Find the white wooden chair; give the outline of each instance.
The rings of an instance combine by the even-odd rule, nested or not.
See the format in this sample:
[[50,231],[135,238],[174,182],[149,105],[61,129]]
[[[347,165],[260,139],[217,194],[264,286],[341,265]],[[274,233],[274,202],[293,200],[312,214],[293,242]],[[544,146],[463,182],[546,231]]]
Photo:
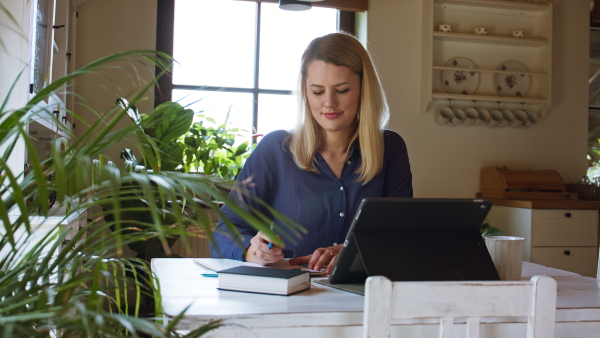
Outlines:
[[367,279],[365,287],[365,299],[363,337],[376,338],[391,336],[391,321],[399,319],[440,318],[440,338],[452,338],[455,318],[466,318],[466,338],[479,338],[481,317],[528,317],[527,338],[550,338],[554,336],[557,287],[555,279],[545,276],[533,276],[530,281],[445,282],[393,282],[383,276],[374,276]]

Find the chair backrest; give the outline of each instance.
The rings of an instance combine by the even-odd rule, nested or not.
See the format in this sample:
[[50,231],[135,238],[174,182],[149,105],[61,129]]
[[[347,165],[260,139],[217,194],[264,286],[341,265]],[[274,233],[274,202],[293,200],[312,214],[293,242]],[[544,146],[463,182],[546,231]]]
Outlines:
[[554,337],[554,332],[557,288],[555,279],[545,276],[533,276],[530,281],[442,282],[393,282],[383,276],[372,276],[367,279],[365,287],[365,299],[363,337],[375,338],[391,336],[391,321],[401,319],[440,318],[440,338],[452,338],[455,318],[466,318],[466,338],[479,338],[480,320],[484,317],[528,317],[527,338],[545,338]]

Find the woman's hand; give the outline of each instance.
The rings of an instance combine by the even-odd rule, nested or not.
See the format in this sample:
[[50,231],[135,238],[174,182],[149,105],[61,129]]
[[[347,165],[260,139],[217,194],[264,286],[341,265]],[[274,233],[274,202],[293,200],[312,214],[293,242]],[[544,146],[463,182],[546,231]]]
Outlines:
[[262,232],[258,232],[250,241],[251,244],[246,251],[244,255],[245,261],[266,265],[270,264],[275,263],[284,259],[284,255],[282,251],[281,247],[274,244],[269,249],[269,244],[272,240]]
[[326,274],[330,274],[336,261],[342,247],[341,243],[340,245],[323,248],[318,248],[310,255],[293,258],[289,260],[289,263],[293,265],[301,265],[306,264],[309,269],[317,270],[320,271],[323,267],[323,266],[327,265],[325,272]]

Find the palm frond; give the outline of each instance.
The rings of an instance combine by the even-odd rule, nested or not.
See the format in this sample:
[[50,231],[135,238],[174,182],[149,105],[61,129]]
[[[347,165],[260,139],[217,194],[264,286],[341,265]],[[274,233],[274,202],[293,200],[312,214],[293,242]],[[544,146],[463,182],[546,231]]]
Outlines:
[[[49,333],[64,337],[86,336],[103,337],[137,336],[141,333],[158,337],[180,336],[175,329],[179,316],[167,325],[156,318],[154,309],[160,308],[159,287],[146,260],[126,257],[124,247],[154,241],[160,250],[169,253],[169,241],[179,237],[186,243],[190,223],[202,227],[210,238],[214,225],[206,210],[219,213],[223,201],[228,203],[228,192],[235,186],[229,180],[208,175],[195,175],[174,171],[162,171],[153,149],[146,149],[142,142],[139,125],[133,123],[123,128],[116,123],[129,113],[117,103],[107,111],[93,111],[98,120],[88,124],[85,132],[75,139],[59,138],[51,140],[49,156],[41,159],[37,154],[35,144],[28,134],[28,124],[35,115],[52,108],[45,104],[47,97],[58,91],[64,91],[84,75],[105,77],[104,69],[121,70],[129,75],[131,81],[139,83],[136,90],[123,95],[131,105],[142,101],[155,84],[156,77],[146,81],[142,75],[160,68],[159,75],[169,70],[173,61],[168,55],[154,51],[139,50],[119,53],[105,57],[50,84],[20,107],[9,107],[6,99],[2,100],[0,115],[0,219],[2,223],[0,241],[0,336],[48,337]],[[153,163],[151,170],[136,170],[106,157],[105,152],[114,142],[136,139],[144,163]],[[248,210],[232,203],[232,209],[257,229],[269,233],[270,218],[253,209]],[[11,169],[9,160],[18,143],[28,152],[29,172]],[[304,230],[263,203],[269,212],[291,229],[294,236],[301,236]],[[216,320],[192,332],[188,336],[199,336],[222,324]],[[163,133],[169,130],[158,115],[148,112]],[[81,226],[71,230],[65,224],[79,222]],[[86,120],[71,110],[72,117],[80,122]],[[49,197],[56,195],[56,205],[50,208]],[[131,214],[144,214],[149,216],[143,219],[132,218]],[[89,109],[94,106],[84,100],[80,103]],[[237,230],[230,224],[230,231],[239,238]],[[244,193],[244,186],[234,188]]]
[[[174,335],[159,322],[143,316],[141,308],[154,295],[152,275],[147,262],[119,256],[123,246],[153,236],[164,239],[170,232],[159,227],[161,215],[149,208],[159,205],[154,201],[176,197],[162,179],[156,188],[141,184],[143,194],[154,199],[147,209],[155,213],[153,232],[135,231],[126,233],[124,229],[111,233],[101,206],[112,201],[119,206],[121,196],[127,196],[127,182],[151,182],[147,176],[139,173],[131,173],[110,165],[97,166],[105,151],[115,140],[121,140],[133,134],[134,128],[116,129],[116,121],[125,113],[117,107],[107,114],[98,113],[102,118],[77,140],[53,139],[48,159],[40,159],[36,153],[35,145],[28,134],[28,125],[32,117],[43,109],[47,97],[81,75],[100,73],[104,67],[119,62],[139,66],[138,59],[149,60],[152,67],[170,64],[170,57],[154,51],[134,51],[108,56],[48,85],[21,107],[9,108],[7,99],[3,99],[0,124],[0,213],[3,225],[0,238],[0,330],[3,336],[47,337],[51,331],[58,336],[134,336],[141,332],[158,337]],[[11,170],[9,159],[17,144],[22,144],[28,153],[29,173]],[[92,220],[80,229],[66,231],[64,225],[85,210],[84,217]],[[66,209],[60,216],[54,215],[56,208],[49,208],[48,197],[55,192],[57,196],[57,206]],[[154,85],[153,80],[143,84],[138,92],[132,94],[133,100],[138,100]],[[174,213],[176,218],[183,219],[182,213]],[[47,180],[50,173],[54,174],[54,181]],[[120,212],[118,206],[113,213],[117,216]]]

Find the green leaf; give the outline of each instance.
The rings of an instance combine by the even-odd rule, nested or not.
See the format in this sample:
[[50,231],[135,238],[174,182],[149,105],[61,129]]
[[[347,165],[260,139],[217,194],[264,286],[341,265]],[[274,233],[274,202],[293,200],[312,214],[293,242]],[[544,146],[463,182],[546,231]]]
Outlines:
[[488,226],[482,229],[482,235],[483,237],[494,236],[500,236],[503,234],[502,231],[496,228],[492,227],[488,225]]
[[126,111],[129,116],[134,122],[137,126],[142,126],[142,118],[139,113],[136,107],[131,105],[130,104],[128,100],[124,98],[119,98],[115,101],[120,107]]
[[161,170],[171,171],[175,170],[178,166],[182,164],[183,160],[183,155],[184,149],[183,145],[178,143],[172,142],[170,144],[163,145],[161,151],[165,152],[161,154],[162,160],[162,166]]
[[166,144],[185,134],[189,130],[193,120],[194,112],[190,109],[186,109],[178,103],[174,102],[165,102],[155,108],[154,112],[151,115],[152,123],[155,128],[155,136],[162,144]]
[[244,142],[238,146],[234,154],[232,155],[235,157],[239,157],[246,153],[248,150],[248,142]]

